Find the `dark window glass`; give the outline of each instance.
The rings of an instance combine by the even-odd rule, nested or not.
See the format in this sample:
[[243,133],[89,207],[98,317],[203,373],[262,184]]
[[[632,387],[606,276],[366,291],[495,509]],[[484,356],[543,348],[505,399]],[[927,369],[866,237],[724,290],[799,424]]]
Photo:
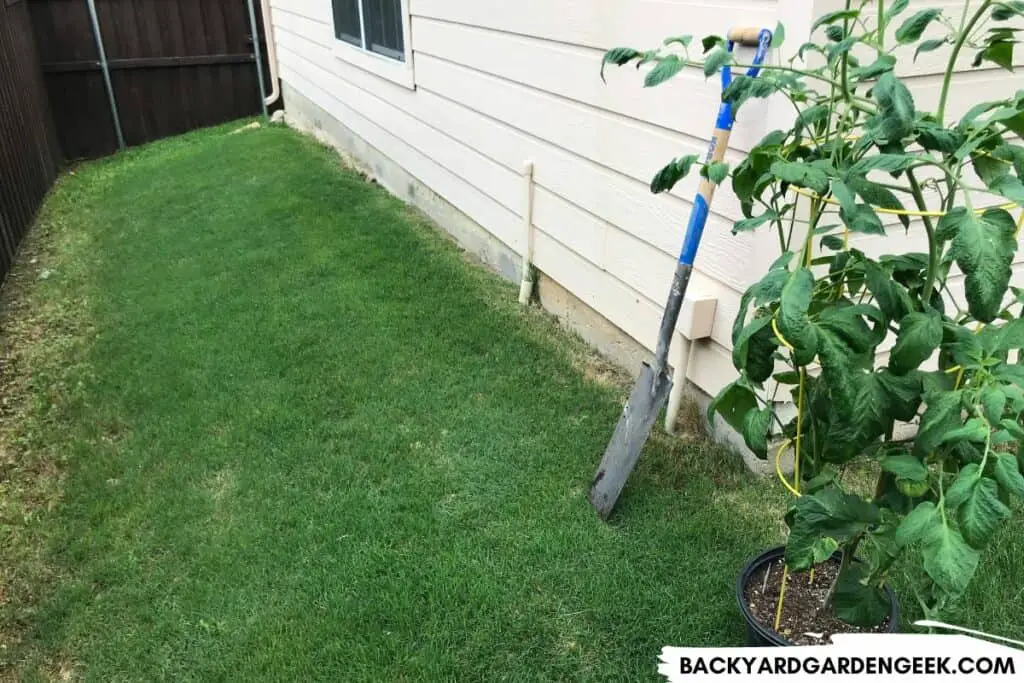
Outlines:
[[405,54],[401,0],[363,0],[364,16],[366,25],[367,49],[400,60],[404,60]]
[[339,39],[362,47],[362,43],[358,0],[333,0],[334,20],[335,35]]

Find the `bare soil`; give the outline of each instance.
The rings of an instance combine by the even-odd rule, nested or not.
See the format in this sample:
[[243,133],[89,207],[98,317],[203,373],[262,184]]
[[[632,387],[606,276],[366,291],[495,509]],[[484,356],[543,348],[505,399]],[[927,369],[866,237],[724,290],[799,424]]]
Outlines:
[[877,627],[866,629],[850,625],[836,618],[831,611],[821,609],[827,594],[838,572],[839,566],[838,561],[826,563],[817,567],[812,578],[810,572],[790,572],[788,576],[780,627],[777,631],[774,627],[785,562],[780,558],[754,572],[745,588],[745,599],[750,611],[761,625],[798,645],[817,645],[829,643],[832,635],[838,633],[884,632],[890,623],[888,617]]

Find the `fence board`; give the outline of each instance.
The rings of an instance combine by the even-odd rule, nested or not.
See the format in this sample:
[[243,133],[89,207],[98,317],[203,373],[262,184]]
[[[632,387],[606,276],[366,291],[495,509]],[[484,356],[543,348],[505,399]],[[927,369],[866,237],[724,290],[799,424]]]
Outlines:
[[[259,89],[246,0],[96,0],[97,11],[126,144],[135,145],[260,112]],[[67,158],[91,158],[115,152],[117,142],[85,0],[28,0],[61,146]]]
[[47,101],[43,74],[40,67],[27,6],[24,1],[0,2],[0,277],[6,275],[15,256],[17,247],[33,219],[39,205],[56,177],[60,154]]

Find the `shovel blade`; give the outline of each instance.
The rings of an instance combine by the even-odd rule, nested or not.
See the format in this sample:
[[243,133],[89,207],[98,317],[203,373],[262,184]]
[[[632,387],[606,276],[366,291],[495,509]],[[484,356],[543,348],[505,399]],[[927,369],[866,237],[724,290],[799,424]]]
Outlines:
[[607,519],[615,505],[627,480],[634,468],[654,424],[667,401],[672,385],[672,380],[665,372],[657,373],[645,362],[605,452],[590,490],[589,499],[602,519]]

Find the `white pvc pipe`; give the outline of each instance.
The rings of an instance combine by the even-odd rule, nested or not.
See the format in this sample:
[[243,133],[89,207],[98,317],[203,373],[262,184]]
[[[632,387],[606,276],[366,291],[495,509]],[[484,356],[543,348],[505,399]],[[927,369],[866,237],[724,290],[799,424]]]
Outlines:
[[675,434],[679,412],[687,382],[687,374],[689,362],[692,354],[692,348],[693,342],[679,333],[678,357],[673,370],[673,383],[668,402],[665,423],[666,433]]
[[271,88],[271,92],[265,99],[265,105],[269,107],[275,103],[280,97],[280,90],[278,64],[271,11],[270,0],[261,0],[262,19],[267,48],[267,56],[270,72]]
[[534,165],[532,161],[527,161],[523,166],[524,189],[524,200],[523,225],[525,234],[524,249],[522,256],[522,273],[519,297],[519,302],[524,305],[529,303],[533,291],[532,268],[532,261],[534,249],[534,232],[532,228],[534,197]]

